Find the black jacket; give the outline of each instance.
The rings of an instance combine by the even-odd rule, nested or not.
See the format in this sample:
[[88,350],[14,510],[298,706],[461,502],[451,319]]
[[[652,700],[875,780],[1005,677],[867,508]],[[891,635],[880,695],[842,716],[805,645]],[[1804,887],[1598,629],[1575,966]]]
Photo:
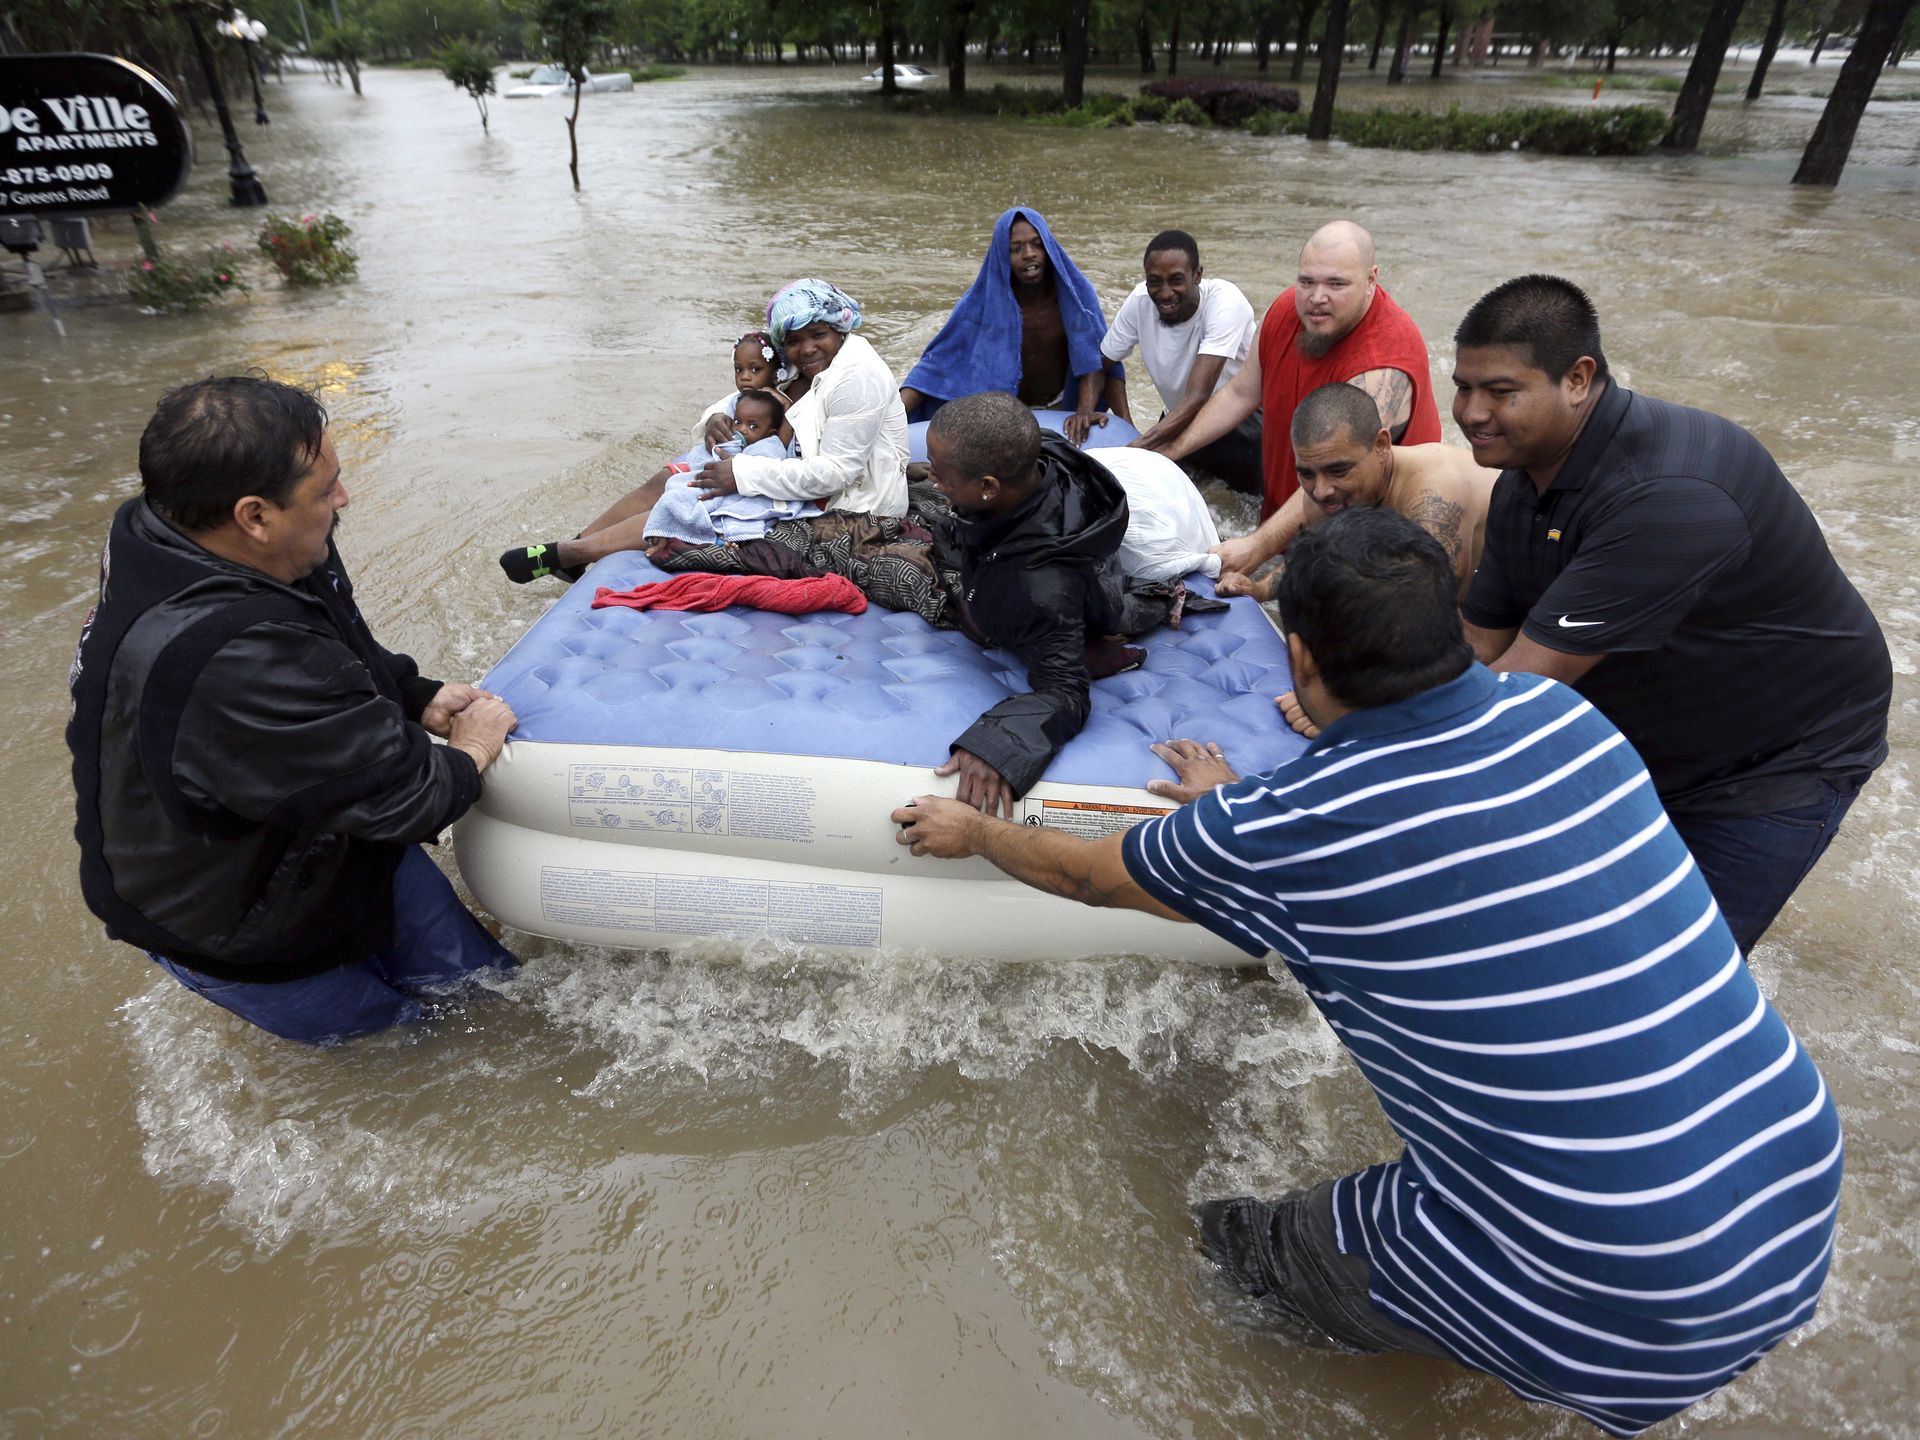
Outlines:
[[224,980],[273,981],[301,978],[374,953],[392,943],[391,878],[407,843],[432,839],[479,795],[479,773],[466,753],[433,744],[417,720],[439,686],[420,676],[413,661],[380,648],[361,618],[336,550],[317,572],[291,585],[211,555],[135,499],[117,512],[103,556],[100,599],[82,634],[70,680],[75,709],[69,724],[85,899],[113,936]]
[[1040,778],[1056,751],[1084,727],[1090,708],[1086,637],[1134,633],[1165,618],[1165,607],[1143,625],[1131,612],[1125,580],[1113,559],[1130,519],[1125,492],[1113,476],[1076,447],[1053,435],[1043,439],[1040,482],[1026,499],[1006,513],[980,522],[954,517],[941,536],[942,560],[960,571],[967,629],[984,644],[1012,651],[1026,665],[1031,693],[1009,697],[984,713],[954,743],[991,764],[1020,796]]

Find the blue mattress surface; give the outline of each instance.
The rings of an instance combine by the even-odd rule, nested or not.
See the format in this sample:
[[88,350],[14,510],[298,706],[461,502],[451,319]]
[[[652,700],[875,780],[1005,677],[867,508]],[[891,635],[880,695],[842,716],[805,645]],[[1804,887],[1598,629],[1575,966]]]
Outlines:
[[[635,551],[603,560],[553,606],[489,673],[482,685],[507,699],[520,721],[514,739],[542,742],[675,747],[872,760],[931,768],[945,762],[951,742],[987,707],[1028,688],[1023,667],[1005,652],[983,650],[958,632],[934,630],[916,615],[871,607],[859,616],[836,612],[794,616],[738,608],[708,613],[589,608],[597,587],[622,589],[671,578]],[[1217,741],[1241,773],[1264,771],[1297,754],[1306,743],[1287,728],[1272,701],[1291,685],[1283,641],[1254,602],[1236,598],[1226,613],[1186,617],[1178,631],[1164,627],[1134,642],[1148,651],[1143,668],[1094,683],[1087,727],[1053,760],[1046,781],[1136,787],[1170,773],[1148,746],[1174,737]],[[1209,581],[1197,576],[1187,582],[1198,593],[1211,593]]]

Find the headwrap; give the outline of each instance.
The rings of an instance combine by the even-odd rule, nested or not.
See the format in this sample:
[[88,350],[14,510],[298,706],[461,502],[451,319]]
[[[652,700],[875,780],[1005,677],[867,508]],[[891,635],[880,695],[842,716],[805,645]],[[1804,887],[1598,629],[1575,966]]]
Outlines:
[[989,391],[1018,393],[1022,376],[1023,319],[1011,285],[1010,232],[1014,221],[1024,219],[1038,231],[1050,264],[1068,348],[1069,404],[1078,403],[1071,391],[1072,379],[1098,370],[1123,374],[1123,366],[1106,362],[1099,349],[1108,327],[1097,293],[1051,233],[1045,219],[1033,209],[1016,207],[999,216],[981,271],[902,383],[937,402]]
[[756,330],[743,333],[736,341],[733,348],[751,342],[757,344],[762,359],[776,364],[776,384],[783,384],[795,374],[787,364],[782,350],[767,332]]
[[769,302],[767,307],[768,329],[776,344],[784,345],[789,333],[823,320],[843,335],[854,330],[861,324],[862,312],[858,302],[834,285],[819,279],[807,278],[794,281],[780,289]]

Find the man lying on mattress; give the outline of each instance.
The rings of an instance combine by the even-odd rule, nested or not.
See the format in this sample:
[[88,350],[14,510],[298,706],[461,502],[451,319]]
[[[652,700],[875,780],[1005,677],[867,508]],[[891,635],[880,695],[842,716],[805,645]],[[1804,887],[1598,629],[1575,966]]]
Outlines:
[[1011,650],[1027,668],[1030,693],[1010,696],[987,710],[953,743],[941,775],[959,774],[958,798],[988,814],[1013,814],[1013,803],[1041,777],[1054,754],[1083,728],[1090,710],[1089,681],[1138,666],[1145,653],[1111,638],[1139,635],[1163,623],[1177,624],[1183,609],[1214,608],[1218,603],[1187,595],[1175,572],[1150,581],[1126,573],[1118,554],[1129,539],[1129,493],[1113,472],[1059,436],[1044,437],[1030,410],[1010,394],[987,393],[949,401],[935,416],[926,435],[932,482],[953,512],[936,527],[937,565],[958,572],[957,622],[982,645]]

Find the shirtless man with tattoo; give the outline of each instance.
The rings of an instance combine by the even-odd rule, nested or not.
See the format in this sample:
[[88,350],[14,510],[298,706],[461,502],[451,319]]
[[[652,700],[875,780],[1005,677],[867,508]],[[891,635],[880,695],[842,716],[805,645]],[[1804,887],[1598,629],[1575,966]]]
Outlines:
[[1301,488],[1257,531],[1213,547],[1223,566],[1217,589],[1224,595],[1250,595],[1264,602],[1273,600],[1280,568],[1255,581],[1251,573],[1272,558],[1283,555],[1299,533],[1350,507],[1385,506],[1400,512],[1437,538],[1454,563],[1460,599],[1464,599],[1481,554],[1489,496],[1498,471],[1481,467],[1470,450],[1439,444],[1396,446],[1372,396],[1352,384],[1334,383],[1312,392],[1295,411],[1291,431]]
[[1424,341],[1416,325],[1380,284],[1372,236],[1360,225],[1341,219],[1319,228],[1302,249],[1296,282],[1275,301],[1261,325],[1256,347],[1230,382],[1212,395],[1183,433],[1164,453],[1177,460],[1230,432],[1257,409],[1263,409],[1263,521],[1277,513],[1298,488],[1293,447],[1288,438],[1293,412],[1305,396],[1326,383],[1345,382],[1371,394],[1393,442],[1416,446],[1438,442],[1441,434]]
[[[1464,602],[1482,551],[1490,493],[1499,471],[1480,467],[1472,452],[1438,443],[1396,447],[1371,395],[1351,384],[1334,383],[1311,392],[1295,410],[1290,434],[1302,487],[1254,533],[1213,547],[1222,563],[1218,594],[1252,596],[1264,602],[1274,600],[1284,562],[1256,581],[1251,572],[1273,557],[1283,555],[1300,533],[1349,508],[1384,507],[1398,511],[1437,539],[1455,567],[1457,597]],[[1293,728],[1310,736],[1318,733],[1290,691],[1276,701]]]

